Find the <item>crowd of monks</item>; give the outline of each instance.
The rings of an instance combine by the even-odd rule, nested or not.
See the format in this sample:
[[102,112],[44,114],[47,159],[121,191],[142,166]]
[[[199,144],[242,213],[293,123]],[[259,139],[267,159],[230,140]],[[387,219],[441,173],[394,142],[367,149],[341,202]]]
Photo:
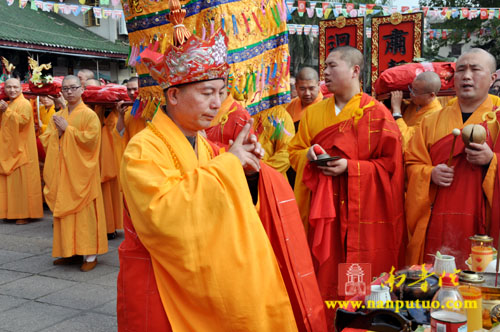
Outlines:
[[[294,87],[297,94],[289,104],[276,106],[252,116],[228,92],[223,75],[215,79],[192,79],[187,85],[171,86],[165,77],[165,104],[150,123],[131,114],[131,108],[119,103],[113,109],[97,106],[90,108],[80,98],[86,86],[101,84],[86,70],[64,78],[60,97],[41,97],[37,115],[21,91],[19,79],[7,79],[4,89],[10,101],[0,101],[0,217],[24,224],[43,216],[43,198],[53,214],[53,253],[55,265],[78,264],[83,272],[95,268],[98,255],[108,251],[107,241],[116,237],[116,229],[124,229],[125,239],[120,248],[120,274],[118,282],[118,327],[124,331],[331,331],[335,313],[325,310],[323,300],[338,299],[338,269],[340,263],[371,263],[372,276],[408,265],[432,262],[430,255],[438,251],[455,256],[458,267],[463,267],[469,253],[468,236],[483,232],[498,239],[500,215],[500,180],[498,164],[499,97],[487,94],[496,77],[496,58],[482,49],[472,49],[457,59],[455,77],[456,97],[440,102],[438,95],[442,83],[436,72],[419,73],[409,86],[410,100],[403,100],[402,91],[392,91],[389,108],[361,90],[360,81],[365,63],[361,52],[352,47],[339,47],[329,53],[324,73],[328,99],[321,94],[318,74],[313,68],[303,67],[295,77]],[[487,132],[486,142],[466,145],[451,132],[472,123],[483,125]],[[136,99],[139,79],[133,77],[126,84],[130,99]]]

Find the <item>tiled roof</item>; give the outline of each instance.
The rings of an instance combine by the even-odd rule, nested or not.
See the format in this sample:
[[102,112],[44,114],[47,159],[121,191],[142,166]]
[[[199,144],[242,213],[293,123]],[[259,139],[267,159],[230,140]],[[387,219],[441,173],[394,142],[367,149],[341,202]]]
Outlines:
[[23,9],[18,7],[17,0],[12,6],[8,6],[6,1],[0,0],[0,45],[10,45],[14,43],[19,46],[71,53],[89,54],[113,57],[125,57],[128,53],[128,46],[121,42],[114,43],[78,25],[59,15],[52,12],[35,11],[29,8],[30,3]]

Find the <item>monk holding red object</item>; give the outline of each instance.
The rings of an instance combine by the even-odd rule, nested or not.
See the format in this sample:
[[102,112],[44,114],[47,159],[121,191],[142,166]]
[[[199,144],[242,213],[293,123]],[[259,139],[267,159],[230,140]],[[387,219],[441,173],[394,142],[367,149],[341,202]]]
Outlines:
[[[468,257],[470,249],[468,238],[475,234],[486,233],[497,239],[498,235],[500,214],[500,189],[498,169],[498,159],[500,151],[500,145],[498,141],[498,125],[500,98],[488,94],[488,89],[495,80],[496,61],[492,55],[481,49],[471,49],[460,57],[457,61],[454,81],[457,98],[440,111],[425,117],[410,143],[405,155],[407,164],[408,186],[406,202],[406,213],[410,239],[407,255],[408,263],[413,264],[429,262],[432,257],[426,254],[433,254],[437,251],[455,256],[458,268],[465,268],[465,261]],[[451,167],[447,165],[454,138],[452,132],[454,128],[461,128],[470,124],[480,124],[487,130],[487,140],[482,144],[472,143],[468,149],[461,139],[456,139]]]
[[[377,275],[400,265],[403,255],[405,229],[403,207],[403,165],[400,132],[390,112],[381,104],[369,96],[360,92],[360,74],[363,68],[363,56],[357,49],[350,47],[334,48],[326,60],[325,83],[334,96],[308,108],[296,134],[289,146],[291,164],[297,170],[296,195],[302,215],[309,225],[309,238],[321,293],[324,300],[337,299],[338,264],[347,262],[356,263],[371,263],[372,275]],[[342,158],[327,162],[327,166],[316,166],[309,161],[316,160],[319,145],[322,151]],[[334,310],[327,311],[329,327],[332,329]]]

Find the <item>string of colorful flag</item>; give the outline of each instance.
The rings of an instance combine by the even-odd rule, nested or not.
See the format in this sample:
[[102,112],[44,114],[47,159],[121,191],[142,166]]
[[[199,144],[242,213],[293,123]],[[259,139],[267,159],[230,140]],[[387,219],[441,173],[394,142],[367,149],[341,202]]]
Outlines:
[[[493,32],[491,28],[482,28],[477,31],[471,32],[463,31],[459,31],[452,29],[425,29],[426,36],[430,39],[446,39],[453,34],[459,34],[463,38],[474,36],[482,36],[489,35]],[[317,38],[319,34],[319,25],[293,24],[288,24],[289,34],[292,35],[309,35],[315,38]],[[365,34],[367,38],[371,38],[372,32],[371,27],[366,27]]]
[[[72,15],[76,16],[87,13],[91,9],[97,19],[106,19],[111,18],[116,20],[121,18],[123,15],[123,10],[119,9],[82,5],[59,3],[47,1],[35,0],[31,0],[30,4],[30,8],[35,11],[40,10],[47,12],[61,13],[67,15]],[[25,8],[29,1],[27,0],[19,0],[19,8]],[[15,0],[6,0],[8,5],[11,6],[14,4]],[[119,5],[119,0],[112,0],[112,4],[115,6]],[[109,0],[100,0],[100,4],[109,4]]]
[[349,17],[357,17],[381,13],[384,15],[390,15],[397,12],[402,13],[424,12],[424,16],[432,18],[457,19],[473,19],[478,17],[483,20],[496,18],[500,18],[500,8],[481,8],[459,7],[443,7],[411,6],[382,6],[378,9],[375,9],[376,4],[363,4],[323,2],[299,0],[297,1],[290,0],[286,2],[290,19],[293,12],[297,10],[298,15],[301,17],[306,14],[310,18],[316,17],[321,18],[328,18],[332,13],[334,17],[342,16]]

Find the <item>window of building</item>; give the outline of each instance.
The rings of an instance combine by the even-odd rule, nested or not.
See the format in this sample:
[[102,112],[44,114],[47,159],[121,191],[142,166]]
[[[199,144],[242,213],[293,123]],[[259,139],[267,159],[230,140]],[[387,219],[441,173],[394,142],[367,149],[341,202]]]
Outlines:
[[86,12],[83,16],[84,16],[84,24],[86,27],[99,26],[100,26],[100,19],[95,17],[93,10],[93,7],[99,7],[99,0],[86,0],[84,5],[91,6],[92,8]]

